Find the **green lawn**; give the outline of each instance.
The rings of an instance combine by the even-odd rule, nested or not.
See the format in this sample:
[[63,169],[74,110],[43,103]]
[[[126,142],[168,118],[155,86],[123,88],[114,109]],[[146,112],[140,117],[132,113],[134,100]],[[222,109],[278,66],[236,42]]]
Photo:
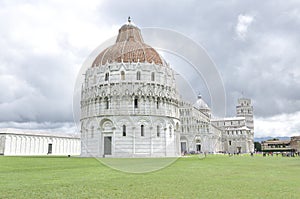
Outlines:
[[[300,157],[290,158],[286,157],[236,156],[231,157],[220,155],[211,155],[206,158],[200,160],[198,156],[177,159],[174,163],[163,169],[153,172],[138,174],[120,172],[101,164],[98,160],[91,158],[43,157],[0,157],[0,198],[300,198]],[[135,164],[134,160],[128,160],[134,167],[139,168]]]

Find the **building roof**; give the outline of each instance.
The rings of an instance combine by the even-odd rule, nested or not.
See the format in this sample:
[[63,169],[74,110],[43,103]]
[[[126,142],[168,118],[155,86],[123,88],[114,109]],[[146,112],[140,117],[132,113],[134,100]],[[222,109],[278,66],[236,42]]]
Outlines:
[[224,121],[234,121],[241,120],[245,120],[245,117],[228,117],[224,118],[215,118],[210,121],[216,122],[221,121],[221,122]]
[[262,144],[289,144],[290,142],[290,140],[269,140],[265,141],[262,141]]
[[52,137],[69,138],[75,138],[79,139],[80,137],[79,135],[73,134],[62,133],[54,132],[43,131],[33,130],[21,129],[7,128],[3,128],[1,129],[0,130],[0,135],[2,134],[6,134],[23,135],[40,136],[48,137]]
[[201,95],[198,95],[198,99],[197,100],[193,106],[198,109],[203,110],[210,110],[210,109],[206,102],[203,100]]
[[232,130],[230,131],[235,130],[246,130],[250,131],[251,129],[245,126],[241,126],[243,127],[238,127],[234,128],[230,127],[225,129],[226,131],[230,130],[228,131]]
[[129,17],[128,23],[124,25],[119,29],[119,33],[115,44],[107,48],[99,54],[93,62],[92,67],[95,67],[100,65],[104,65],[107,63],[113,63],[115,62],[120,63],[124,62],[125,63],[133,63],[131,62],[138,63],[136,62],[143,63],[154,63],[158,65],[167,65],[163,58],[161,57],[155,49],[145,43],[144,42],[139,28],[131,23],[131,19]]
[[292,136],[291,139],[294,140],[300,140],[300,136]]

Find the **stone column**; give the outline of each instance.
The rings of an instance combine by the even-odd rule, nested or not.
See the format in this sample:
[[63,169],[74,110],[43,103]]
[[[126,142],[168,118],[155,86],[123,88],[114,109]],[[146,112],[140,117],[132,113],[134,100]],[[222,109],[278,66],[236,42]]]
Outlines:
[[152,144],[153,139],[152,139],[154,134],[153,129],[152,125],[151,127],[150,125],[150,129],[149,133],[150,131],[149,137],[150,135],[149,139],[150,137],[150,156],[154,155],[153,154],[153,142]]
[[132,127],[132,132],[133,142],[133,146],[132,144],[133,148],[133,153],[132,151],[133,155],[132,153],[133,157],[135,154],[135,141],[136,137],[135,132],[135,127]]

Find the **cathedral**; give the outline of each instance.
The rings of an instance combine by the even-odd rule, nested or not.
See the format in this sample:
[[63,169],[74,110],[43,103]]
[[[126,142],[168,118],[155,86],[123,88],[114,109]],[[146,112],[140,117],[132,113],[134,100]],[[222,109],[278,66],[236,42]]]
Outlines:
[[182,100],[178,92],[172,68],[156,50],[144,42],[139,28],[133,24],[129,18],[128,23],[120,28],[115,44],[107,48],[100,53],[86,71],[81,93],[81,157],[177,157],[186,153],[219,153],[223,152],[232,153],[248,153],[253,151],[253,136],[254,132],[253,119],[253,110],[250,99],[238,99],[237,117],[218,119],[213,118],[209,107],[200,95],[194,105]]

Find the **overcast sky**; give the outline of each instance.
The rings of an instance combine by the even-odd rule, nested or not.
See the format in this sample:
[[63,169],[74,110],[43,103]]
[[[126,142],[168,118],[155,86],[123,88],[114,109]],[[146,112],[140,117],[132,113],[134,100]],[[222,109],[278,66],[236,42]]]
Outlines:
[[[75,80],[82,63],[97,46],[116,34],[121,25],[125,23],[129,14],[139,28],[148,27],[160,27],[178,31],[203,46],[216,65],[222,77],[226,91],[228,116],[234,116],[237,98],[243,94],[253,100],[255,116],[255,137],[270,136],[285,136],[300,135],[300,1],[262,1],[258,0],[240,1],[160,1],[129,1],[98,1],[42,1],[30,0],[24,1],[0,0],[0,128],[10,127],[40,129],[69,132],[74,131],[72,108],[72,98]],[[204,95],[205,100],[209,102],[209,96]],[[171,65],[173,60],[167,60]]]

